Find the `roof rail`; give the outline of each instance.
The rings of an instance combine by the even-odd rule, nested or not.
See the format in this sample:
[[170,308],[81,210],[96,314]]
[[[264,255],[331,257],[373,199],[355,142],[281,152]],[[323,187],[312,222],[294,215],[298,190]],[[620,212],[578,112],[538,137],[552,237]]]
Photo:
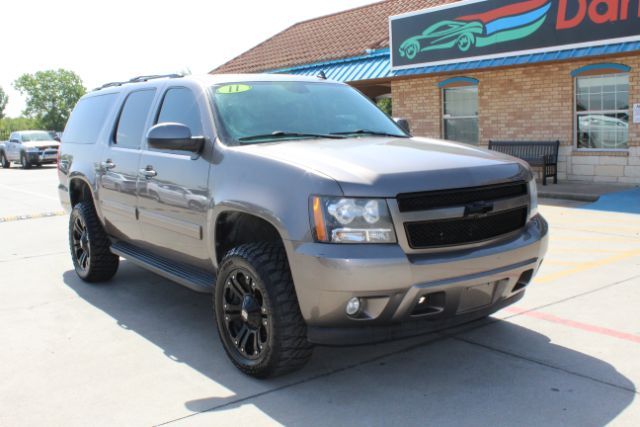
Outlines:
[[113,82],[107,83],[92,90],[97,91],[103,89],[111,87],[121,86],[125,84],[145,82],[150,80],[164,78],[181,78],[185,76],[183,74],[179,74],[173,73],[174,74],[156,75],[148,75],[138,76],[126,81],[117,82]]

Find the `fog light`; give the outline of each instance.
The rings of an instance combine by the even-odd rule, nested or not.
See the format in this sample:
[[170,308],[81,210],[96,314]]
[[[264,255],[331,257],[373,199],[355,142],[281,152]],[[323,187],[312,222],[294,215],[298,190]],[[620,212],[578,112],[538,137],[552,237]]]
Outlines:
[[346,313],[350,316],[354,316],[358,314],[360,312],[361,308],[361,300],[355,297],[350,299],[347,303],[346,308]]

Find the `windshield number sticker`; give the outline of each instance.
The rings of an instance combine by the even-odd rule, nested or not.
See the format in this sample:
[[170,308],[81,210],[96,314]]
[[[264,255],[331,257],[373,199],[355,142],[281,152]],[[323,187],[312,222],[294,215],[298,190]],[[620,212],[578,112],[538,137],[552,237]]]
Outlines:
[[246,92],[251,90],[252,88],[251,86],[242,84],[236,84],[232,85],[227,85],[220,87],[216,90],[216,93],[225,94],[233,94]]

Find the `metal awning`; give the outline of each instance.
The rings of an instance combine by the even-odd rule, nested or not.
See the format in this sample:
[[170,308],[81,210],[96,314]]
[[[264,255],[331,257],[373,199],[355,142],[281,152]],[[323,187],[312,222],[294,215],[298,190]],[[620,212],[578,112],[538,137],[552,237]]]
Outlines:
[[386,79],[398,76],[423,75],[466,71],[506,66],[532,64],[544,62],[566,60],[586,57],[616,54],[640,50],[640,42],[626,42],[613,44],[547,52],[499,58],[423,67],[393,71],[391,69],[389,49],[378,50],[361,56],[316,63],[269,71],[275,73],[314,76],[323,71],[328,79],[343,82],[351,82],[380,79]]

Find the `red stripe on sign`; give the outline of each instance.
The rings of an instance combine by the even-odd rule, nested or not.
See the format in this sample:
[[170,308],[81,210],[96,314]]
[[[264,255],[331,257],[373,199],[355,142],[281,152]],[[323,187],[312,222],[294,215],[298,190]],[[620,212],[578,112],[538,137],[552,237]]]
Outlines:
[[640,344],[640,336],[615,330],[598,326],[566,319],[549,314],[537,311],[528,311],[528,310],[515,307],[507,307],[506,311],[554,323],[589,332],[629,341]]
[[486,24],[487,23],[503,17],[524,13],[533,10],[546,4],[550,0],[529,0],[527,1],[506,6],[483,13],[479,14],[464,16],[456,19],[460,21],[480,21]]

